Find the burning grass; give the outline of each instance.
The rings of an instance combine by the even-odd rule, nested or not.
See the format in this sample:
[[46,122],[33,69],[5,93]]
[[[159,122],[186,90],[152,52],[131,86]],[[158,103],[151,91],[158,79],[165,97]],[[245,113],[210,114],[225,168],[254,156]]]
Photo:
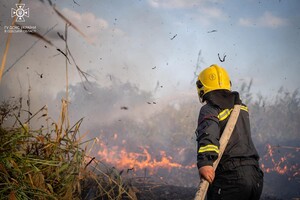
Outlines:
[[[58,122],[54,122],[48,115],[46,105],[34,114],[31,113],[30,98],[31,87],[29,82],[27,105],[27,110],[22,109],[22,96],[18,105],[7,101],[0,104],[0,199],[57,199],[61,200],[78,199],[136,199],[135,194],[131,188],[123,180],[120,173],[116,169],[108,167],[102,164],[94,158],[88,158],[87,151],[88,141],[82,142],[82,137],[80,137],[79,129],[83,119],[80,120],[70,127],[68,108],[68,66],[70,63],[69,55],[81,78],[88,82],[87,76],[90,76],[80,68],[76,63],[75,59],[72,55],[67,43],[68,27],[72,27],[83,36],[86,37],[78,28],[52,5],[49,1],[55,12],[65,23],[65,35],[60,37],[65,42],[65,52],[58,48],[55,49],[65,56],[66,60],[66,100],[62,100],[60,117]],[[12,33],[11,32],[8,36],[0,70],[0,82],[2,77],[4,70]],[[45,119],[46,126],[42,125],[39,129],[32,128],[31,123],[32,119],[37,117]],[[38,33],[30,34],[30,35],[44,41],[51,46],[54,44]],[[25,121],[20,120],[25,110],[29,117]],[[5,121],[16,121],[11,125],[4,127]],[[15,24],[16,17],[15,16],[11,25]],[[23,54],[25,55],[30,49]]]
[[[53,47],[66,58],[66,101],[63,99],[60,118],[59,122],[52,122],[43,108],[35,114],[31,114],[30,105],[30,87],[28,91],[28,119],[24,121],[20,119],[22,103],[18,106],[7,103],[0,110],[0,199],[138,199],[186,199],[195,194],[195,188],[189,188],[187,194],[183,187],[162,185],[149,182],[148,172],[151,177],[157,176],[161,182],[166,180],[170,183],[179,185],[185,181],[192,185],[196,185],[199,180],[196,174],[192,151],[193,144],[187,139],[186,133],[193,133],[194,121],[189,116],[194,114],[195,106],[188,105],[181,107],[188,112],[180,113],[175,109],[166,110],[152,119],[150,123],[141,128],[134,126],[130,127],[130,123],[126,123],[118,132],[123,133],[122,144],[114,135],[112,143],[117,143],[107,145],[104,140],[91,140],[98,147],[94,155],[99,156],[101,162],[92,157],[87,157],[87,147],[83,147],[87,142],[83,142],[79,130],[82,118],[70,128],[68,117],[68,67],[72,62],[81,78],[88,83],[88,74],[81,70],[77,64],[68,46],[67,39],[67,33],[68,27],[72,27],[85,38],[85,36],[76,26],[54,7],[53,8],[56,14],[66,23],[64,36],[57,33],[65,44],[65,50],[60,49],[44,37],[49,30],[44,35],[36,34],[29,35],[39,39]],[[255,117],[252,120],[254,133],[257,143],[264,143],[270,139],[274,139],[274,133],[279,132],[276,136],[279,141],[288,136],[292,140],[298,141],[299,124],[297,120],[291,120],[286,124],[284,119],[299,119],[299,94],[296,90],[292,95],[281,90],[273,105],[267,105],[262,96],[254,103],[250,91],[252,80],[249,85],[243,84],[241,88],[241,95],[245,101],[251,108]],[[273,148],[268,144],[268,156],[262,157],[269,160],[270,166],[262,165],[266,173],[277,172],[281,175],[287,172],[292,176],[289,180],[296,180],[299,185],[299,164],[286,164],[287,158],[299,161],[291,154],[287,154],[278,161],[273,156]],[[9,33],[0,69],[0,81],[4,72],[11,36]],[[29,122],[36,117],[45,118],[47,125],[37,129],[33,129]],[[13,118],[15,122],[10,128],[3,128],[3,124],[7,117]],[[129,171],[134,173],[134,178],[130,179],[123,178],[130,175]],[[160,133],[161,139],[154,138],[153,133]],[[147,137],[143,138],[136,136],[142,133],[146,133]],[[133,147],[140,143],[141,148],[136,151]],[[169,132],[172,137],[164,140]],[[121,110],[128,110],[127,106],[122,106]],[[25,55],[31,48],[30,47],[17,61]],[[108,167],[106,163],[120,168]],[[165,129],[167,123],[172,129]],[[141,181],[137,178],[142,173]],[[279,181],[272,181],[272,188],[274,183]],[[279,112],[281,119],[277,118]],[[14,63],[6,72],[13,67]],[[129,134],[124,134],[127,130]]]
[[[110,168],[101,166],[99,162],[94,159],[90,159],[86,156],[87,148],[81,147],[87,142],[82,142],[80,136],[79,129],[82,119],[80,120],[72,127],[67,127],[66,106],[67,104],[63,101],[59,123],[52,122],[51,128],[41,128],[37,130],[32,129],[27,123],[23,123],[17,118],[19,125],[12,128],[4,128],[0,125],[0,199],[57,199],[61,200],[76,199],[93,199],[90,197],[104,199],[121,199],[125,197],[128,199],[136,199],[131,189],[123,181],[120,174],[117,170]],[[51,118],[46,118],[47,125]],[[47,117],[46,113],[40,115]]]

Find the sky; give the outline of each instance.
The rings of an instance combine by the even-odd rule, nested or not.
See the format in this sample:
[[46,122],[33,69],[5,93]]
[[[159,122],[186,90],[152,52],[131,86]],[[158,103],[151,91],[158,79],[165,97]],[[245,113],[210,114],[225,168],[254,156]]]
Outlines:
[[[120,138],[132,139],[127,144],[138,145],[143,142],[150,146],[169,148],[176,148],[176,144],[186,144],[194,153],[193,138],[200,106],[195,85],[196,74],[212,64],[217,64],[225,68],[230,76],[233,90],[239,90],[244,83],[252,83],[251,92],[254,98],[259,94],[271,102],[281,87],[286,91],[292,92],[300,88],[300,57],[300,0],[294,0],[22,0],[23,8],[29,15],[24,17],[25,22],[17,22],[22,26],[27,26],[46,38],[51,44],[25,33],[12,33],[6,64],[0,85],[0,103],[5,100],[18,101],[18,97],[23,97],[22,113],[26,116],[28,111],[35,113],[46,104],[53,121],[58,121],[62,98],[66,98],[66,84],[68,83],[71,126],[83,117],[84,121],[81,126],[82,133],[102,139],[107,136],[108,140],[115,137],[116,132],[120,133]],[[9,34],[5,32],[12,23],[11,13],[16,7],[17,0],[0,0],[0,57],[2,62],[6,43]],[[61,52],[65,52],[66,43],[60,38],[66,34],[65,21],[53,9],[55,3],[55,9],[75,25],[67,27],[67,43],[74,60],[68,52],[69,62]],[[287,132],[275,130],[265,140],[269,142],[275,138],[286,138]],[[88,82],[78,73],[74,61],[81,70],[89,74]],[[189,112],[184,112],[182,116],[177,116],[179,109],[187,110],[187,106],[191,108]],[[36,116],[31,124],[41,122],[42,116]],[[195,127],[191,126],[185,127],[186,121],[195,123]],[[291,127],[298,122],[291,120]],[[219,60],[218,53],[221,59],[225,57],[224,63]],[[30,100],[30,109],[26,104]],[[259,124],[267,122],[261,119]],[[156,142],[162,145],[155,146]],[[171,155],[178,153],[174,151]]]
[[[299,88],[300,82],[298,75],[300,71],[300,16],[299,12],[300,2],[296,0],[165,0],[74,0],[54,1],[22,0],[25,5],[24,9],[29,9],[29,16],[24,16],[25,22],[20,22],[19,25],[34,26],[37,32],[42,35],[52,28],[44,37],[52,42],[53,46],[28,34],[22,33],[13,33],[10,45],[3,77],[0,84],[0,99],[21,95],[26,96],[30,84],[32,104],[40,106],[44,104],[59,106],[59,102],[55,101],[61,97],[66,88],[66,58],[57,49],[65,50],[65,42],[58,37],[65,34],[65,21],[56,14],[50,4],[55,4],[56,9],[75,25],[80,32],[68,26],[68,45],[77,65],[84,71],[88,73],[90,84],[85,83],[86,90],[80,90],[81,96],[89,96],[93,99],[93,88],[101,88],[118,87],[125,83],[129,84],[131,89],[136,89],[136,95],[146,94],[147,98],[157,102],[180,102],[188,98],[193,98],[197,100],[195,85],[195,75],[205,68],[215,63],[225,68],[230,75],[234,90],[238,90],[243,83],[253,81],[251,91],[255,94],[259,93],[271,100],[281,86],[291,92]],[[16,9],[16,1],[2,0],[0,6],[0,54],[2,58],[8,34],[3,31],[12,23],[11,8]],[[83,80],[76,69],[74,62],[70,59],[68,66],[68,81],[70,88],[70,102],[75,101],[74,97],[78,96],[74,90],[78,86],[83,87]],[[129,96],[120,98],[115,91],[116,98],[122,99],[113,106],[129,105],[132,100]],[[222,58],[226,55],[224,63],[219,60],[218,54]],[[152,108],[147,110],[152,113]]]

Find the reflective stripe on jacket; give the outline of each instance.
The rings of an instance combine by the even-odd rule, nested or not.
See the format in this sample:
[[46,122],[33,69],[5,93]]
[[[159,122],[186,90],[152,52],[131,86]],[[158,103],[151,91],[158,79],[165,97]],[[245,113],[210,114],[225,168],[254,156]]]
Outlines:
[[[208,103],[201,108],[198,120],[198,126],[196,130],[197,142],[197,164],[198,168],[207,165],[213,165],[213,162],[217,159],[219,151],[219,140],[229,118],[232,108],[225,109],[221,110],[219,107],[212,105]],[[234,129],[231,137],[220,161],[220,165],[225,164],[226,161],[232,158],[243,158],[247,159],[252,158],[258,161],[259,157],[258,154],[252,141],[250,127],[250,123],[249,118],[248,109],[246,105],[242,105],[240,113],[236,125]]]

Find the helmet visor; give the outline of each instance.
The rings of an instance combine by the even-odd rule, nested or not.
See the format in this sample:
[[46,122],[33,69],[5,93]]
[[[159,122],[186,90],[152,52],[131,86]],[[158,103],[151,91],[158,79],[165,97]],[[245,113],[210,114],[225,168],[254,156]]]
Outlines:
[[200,80],[197,80],[196,84],[198,89],[200,89],[204,86],[203,85]]
[[199,97],[202,98],[204,94],[203,86],[204,86],[200,80],[197,80],[196,85],[197,85],[197,89]]

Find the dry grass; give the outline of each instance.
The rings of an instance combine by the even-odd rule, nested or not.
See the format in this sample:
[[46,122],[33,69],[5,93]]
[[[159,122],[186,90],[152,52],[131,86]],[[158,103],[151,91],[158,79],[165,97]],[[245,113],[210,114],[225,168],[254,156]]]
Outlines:
[[0,128],[0,199],[5,199],[8,197],[11,199],[79,199],[80,188],[78,183],[80,178],[80,172],[84,157],[84,152],[80,147],[78,141],[75,136],[78,132],[77,126],[80,122],[75,125],[73,129],[67,130],[62,130],[59,125],[53,122],[53,129],[50,133],[43,129],[35,130],[30,129],[27,124],[23,124],[19,121],[20,127],[9,129]]
[[[12,35],[11,31],[8,35],[8,39],[7,37],[4,53],[2,59],[0,71],[0,81],[1,83],[3,73],[5,68],[7,56],[9,48]],[[14,16],[12,21],[11,26],[14,26],[16,21],[17,16]],[[21,2],[21,0],[19,0],[19,5]]]
[[[123,179],[121,175],[116,169],[107,167],[102,163],[94,158],[90,158],[86,155],[88,151],[86,145],[93,140],[83,142],[79,131],[83,118],[70,127],[68,112],[68,63],[71,64],[68,56],[70,56],[81,78],[87,80],[88,74],[80,69],[71,53],[67,43],[67,29],[69,25],[78,32],[86,39],[86,37],[76,26],[54,7],[53,8],[55,12],[66,24],[64,41],[66,46],[65,52],[54,46],[52,42],[39,33],[29,34],[32,36],[49,44],[56,49],[66,57],[66,100],[62,100],[59,120],[56,122],[49,117],[46,105],[32,115],[30,108],[30,86],[28,91],[27,110],[28,116],[27,120],[21,122],[22,97],[20,97],[20,105],[12,104],[8,101],[2,103],[0,111],[0,199],[8,199],[12,200],[17,199],[36,199],[40,200],[47,199],[69,200],[78,199],[106,199],[110,200],[121,199],[136,199],[135,193]],[[0,70],[0,82],[2,77],[6,62],[12,34],[9,32]],[[37,130],[33,129],[30,123],[32,119],[37,117],[45,119],[45,126]],[[12,117],[15,123],[7,128],[3,128],[5,121]],[[12,24],[15,25],[15,17]]]
[[[36,130],[32,130],[28,125],[28,123],[24,124],[18,120],[19,126],[14,128],[2,128],[0,125],[0,199],[57,199],[61,200],[78,199],[136,199],[135,193],[122,178],[120,173],[116,169],[107,167],[103,164],[95,159],[86,156],[87,148],[82,147],[90,141],[82,142],[79,131],[83,119],[81,119],[71,127],[67,127],[67,118],[66,111],[67,103],[63,99],[59,122],[52,122],[51,129],[43,128]],[[48,124],[51,119],[47,115],[47,109],[41,109],[37,115],[44,116]]]

